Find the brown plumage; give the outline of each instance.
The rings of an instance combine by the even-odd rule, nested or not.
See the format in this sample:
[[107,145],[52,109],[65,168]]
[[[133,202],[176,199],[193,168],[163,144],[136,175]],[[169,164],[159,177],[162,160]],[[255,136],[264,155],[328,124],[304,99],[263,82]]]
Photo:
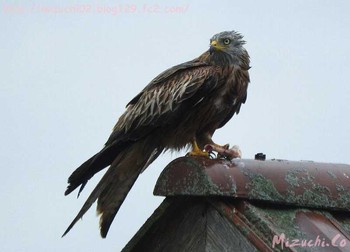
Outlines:
[[106,173],[89,196],[79,213],[65,232],[64,236],[93,204],[97,199],[97,210],[100,214],[100,226],[101,236],[105,238],[113,220],[126,196],[141,172],[164,151],[170,149],[178,150],[191,144],[193,148],[192,155],[207,155],[201,151],[206,144],[214,144],[211,138],[215,130],[225,125],[235,113],[239,113],[241,105],[246,101],[249,78],[249,55],[243,47],[244,43],[240,34],[232,31],[217,34],[212,37],[210,49],[194,60],[175,66],[163,72],[153,80],[133,99],[129,103],[124,114],[120,117],[103,149],[76,169],[68,179],[69,185],[64,195],[67,195],[80,186],[79,195],[87,182],[92,176],[104,168],[110,166]]

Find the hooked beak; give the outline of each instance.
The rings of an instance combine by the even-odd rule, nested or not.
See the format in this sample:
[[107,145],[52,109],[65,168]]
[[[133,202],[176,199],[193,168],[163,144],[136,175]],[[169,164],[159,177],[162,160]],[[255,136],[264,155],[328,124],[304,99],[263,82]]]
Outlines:
[[219,45],[217,40],[214,40],[210,42],[210,50],[211,52],[217,50],[222,50],[223,48],[223,47]]
[[210,46],[215,47],[217,47],[217,42],[218,41],[214,40],[212,42],[211,40]]

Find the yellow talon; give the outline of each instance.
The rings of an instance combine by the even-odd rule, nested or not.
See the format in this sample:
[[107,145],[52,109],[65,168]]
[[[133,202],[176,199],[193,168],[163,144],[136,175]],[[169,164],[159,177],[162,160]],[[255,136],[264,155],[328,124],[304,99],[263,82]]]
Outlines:
[[197,143],[195,140],[191,142],[192,146],[192,151],[187,154],[189,156],[200,156],[209,157],[209,152],[204,151],[199,148]]

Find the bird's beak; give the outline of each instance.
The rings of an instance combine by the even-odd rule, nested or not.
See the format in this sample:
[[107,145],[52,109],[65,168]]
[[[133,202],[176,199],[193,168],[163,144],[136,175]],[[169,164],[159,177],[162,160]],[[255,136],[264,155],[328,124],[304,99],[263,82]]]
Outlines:
[[210,43],[210,46],[217,47],[217,42],[218,41],[214,40]]
[[211,41],[210,45],[210,49],[211,51],[215,49],[218,50],[222,50],[223,48],[221,45],[220,47],[217,40],[212,40],[214,41]]

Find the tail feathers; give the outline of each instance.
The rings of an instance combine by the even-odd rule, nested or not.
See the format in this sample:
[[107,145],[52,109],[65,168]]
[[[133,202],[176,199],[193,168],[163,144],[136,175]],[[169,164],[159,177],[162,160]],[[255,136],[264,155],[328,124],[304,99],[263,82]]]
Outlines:
[[87,182],[95,173],[91,174],[92,173],[89,168],[90,168],[90,164],[97,154],[92,157],[86,161],[73,172],[68,179],[69,184],[64,194],[67,195],[74,191],[77,187],[81,185],[80,189],[79,190],[78,197],[83,189]]
[[97,173],[103,169],[111,164],[116,156],[118,151],[122,146],[111,145],[104,148],[102,150],[86,161],[73,172],[68,179],[69,184],[65,192],[65,195],[68,195],[78,187],[81,186],[78,193],[78,197],[88,181],[91,178]]
[[[105,238],[114,219],[119,209],[126,197],[139,175],[161,152],[156,148],[150,148],[149,144],[141,143],[134,146],[121,161],[118,166],[114,171],[112,182],[104,189],[98,199],[97,210],[100,215],[100,233],[103,238]],[[114,165],[114,161],[112,165]]]
[[79,219],[84,215],[94,202],[98,199],[98,203],[97,210],[100,215],[100,232],[102,237],[105,238],[112,222],[128,193],[143,169],[150,164],[149,159],[154,160],[154,155],[158,156],[160,154],[155,154],[155,149],[147,141],[143,141],[132,144],[119,153],[104,176],[90,195],[77,215],[62,236],[66,235]]
[[109,169],[98,184],[97,185],[88,198],[79,212],[62,236],[62,237],[66,235],[80,218],[86,213],[91,206],[97,199],[98,197],[107,185],[111,182],[112,178],[112,177],[109,176],[109,173],[110,169]]
[[[104,239],[107,235],[108,231],[119,209],[133,185],[138,177],[140,173],[140,169],[132,169],[132,167],[125,167],[131,170],[121,171],[121,173],[114,174],[113,182],[106,187],[101,194],[98,199],[97,207],[97,211],[100,215],[100,234]],[[123,173],[126,172],[126,174]]]

